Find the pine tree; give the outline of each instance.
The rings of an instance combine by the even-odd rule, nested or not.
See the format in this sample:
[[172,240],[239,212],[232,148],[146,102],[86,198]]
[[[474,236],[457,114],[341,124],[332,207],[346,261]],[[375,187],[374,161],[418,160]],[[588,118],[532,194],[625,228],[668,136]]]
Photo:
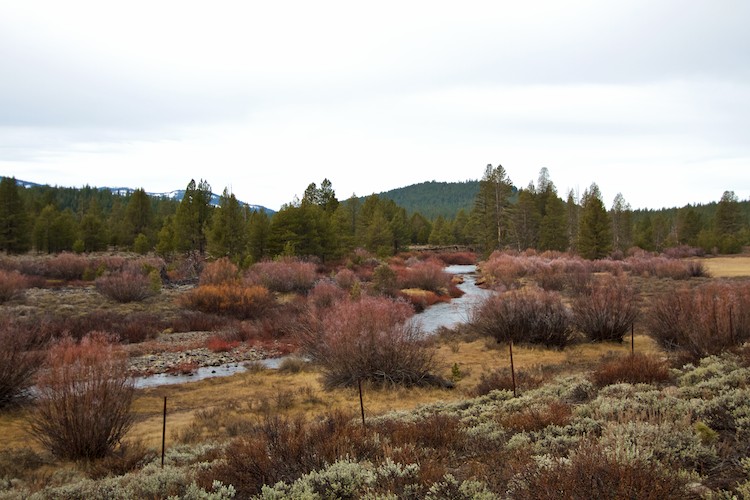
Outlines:
[[539,250],[545,250],[566,251],[569,246],[569,241],[567,229],[567,220],[566,203],[555,194],[548,197],[545,208],[545,213],[540,224]]
[[29,250],[30,245],[28,217],[15,178],[3,177],[0,181],[0,251],[4,251],[8,253],[22,253]]
[[520,251],[530,248],[536,248],[538,240],[541,217],[538,208],[535,189],[532,184],[526,189],[519,190],[518,202],[513,210],[512,226],[516,247]]
[[249,257],[251,262],[258,262],[269,255],[268,246],[269,245],[270,221],[268,214],[264,211],[255,210],[250,213],[248,220],[248,247]]
[[677,234],[678,244],[693,246],[698,246],[698,235],[701,231],[702,225],[700,214],[691,206],[686,206],[679,210],[677,214]]
[[81,248],[87,252],[94,252],[106,249],[108,239],[108,232],[106,227],[103,222],[100,208],[96,198],[91,198],[88,209],[83,216],[79,225],[79,236],[81,243]]
[[608,215],[601,198],[601,192],[596,184],[592,183],[589,189],[585,191],[582,200],[582,206],[579,226],[578,253],[586,259],[598,259],[606,257],[612,251],[612,237],[611,224]]
[[618,193],[615,197],[611,211],[613,243],[613,249],[623,252],[627,250],[632,244],[633,237],[632,230],[632,213],[630,205],[625,200],[622,194]]
[[215,211],[212,217],[211,225],[208,235],[208,250],[214,257],[229,257],[233,262],[242,264],[247,253],[247,224],[244,211],[236,197],[225,188],[220,199],[219,207]]
[[472,213],[476,221],[475,227],[480,232],[476,236],[476,240],[485,247],[485,252],[489,253],[507,243],[507,237],[509,226],[509,216],[507,210],[512,192],[512,185],[503,167],[499,165],[495,168],[488,164],[480,184]]
[[206,232],[210,221],[211,209],[211,198],[212,194],[210,185],[202,179],[196,187],[195,181],[191,180],[186,188],[185,193],[175,215],[175,245],[177,250],[183,252],[194,252],[201,255],[205,254],[207,241]]
[[568,248],[573,252],[578,252],[579,225],[580,213],[580,207],[578,203],[577,196],[576,197],[572,188],[568,193],[566,204],[567,212],[567,226]]
[[152,225],[153,217],[151,201],[143,188],[134,190],[125,209],[125,233],[123,243],[127,245],[133,244],[137,236],[142,234],[147,237],[152,233]]

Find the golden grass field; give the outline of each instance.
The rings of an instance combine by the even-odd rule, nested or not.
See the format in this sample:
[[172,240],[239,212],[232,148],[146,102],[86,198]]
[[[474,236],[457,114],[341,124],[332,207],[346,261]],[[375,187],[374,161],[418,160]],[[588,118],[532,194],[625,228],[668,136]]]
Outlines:
[[[168,405],[167,428],[167,447],[179,440],[198,441],[206,438],[231,436],[237,427],[270,412],[279,414],[315,416],[336,409],[359,415],[359,393],[353,389],[324,390],[316,372],[312,370],[295,373],[280,373],[274,370],[251,371],[225,378],[217,378],[177,385],[138,390],[133,408],[137,421],[127,438],[131,440],[139,440],[149,447],[159,449],[161,445],[163,399],[167,397]],[[438,340],[437,355],[441,366],[440,375],[450,379],[454,363],[462,376],[454,389],[424,388],[381,390],[364,387],[364,404],[366,415],[371,416],[395,410],[405,410],[437,401],[464,400],[479,381],[482,373],[509,366],[508,347],[484,339],[465,341],[453,339]],[[627,353],[630,349],[629,341],[622,344],[578,344],[560,351],[541,348],[514,346],[514,362],[517,370],[543,367],[561,373],[590,369],[601,357],[611,353]],[[3,448],[37,447],[25,429],[26,409],[20,408],[0,413],[0,426],[3,430]],[[750,255],[733,257],[710,257],[703,260],[712,277],[723,278],[750,276]],[[642,352],[658,352],[658,347],[645,333],[636,329],[635,350]]]

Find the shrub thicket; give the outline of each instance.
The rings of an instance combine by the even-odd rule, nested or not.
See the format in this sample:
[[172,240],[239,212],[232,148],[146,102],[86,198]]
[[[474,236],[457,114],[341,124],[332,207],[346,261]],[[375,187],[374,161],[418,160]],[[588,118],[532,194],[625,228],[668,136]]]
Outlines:
[[613,341],[622,342],[624,335],[629,331],[639,314],[638,297],[637,290],[629,284],[626,278],[604,275],[598,277],[591,283],[586,291],[575,299],[572,306],[575,325],[582,332],[592,341]]
[[22,294],[28,285],[28,281],[22,274],[17,271],[12,271],[0,270],[0,304],[4,303]]
[[57,457],[74,460],[85,459],[89,460],[104,457],[118,445],[134,421],[130,409],[134,394],[133,380],[129,377],[127,360],[123,352],[111,344],[105,335],[92,333],[77,343],[71,338],[65,338],[49,349],[46,367],[37,378],[37,389],[36,408],[31,416],[30,425],[33,438]]
[[246,281],[251,284],[264,286],[272,292],[287,293],[292,292],[305,293],[313,287],[317,277],[315,264],[292,258],[283,258],[278,260],[259,262],[250,267],[246,274]]
[[223,257],[213,262],[207,263],[200,274],[199,285],[222,285],[235,283],[239,278],[239,268],[227,257]]
[[[160,287],[160,282],[156,281],[152,278],[140,272],[136,272],[128,270],[118,272],[108,273],[96,279],[95,284],[97,291],[103,295],[111,299],[121,303],[134,302],[138,302],[154,295],[158,292],[156,286]],[[158,280],[158,274],[155,279]]]
[[558,499],[562,498],[581,499],[587,498],[608,499],[636,498],[657,500],[686,498],[687,494],[685,478],[657,463],[643,460],[612,456],[596,445],[583,445],[566,460],[553,461],[546,466],[540,466],[523,471],[517,483],[519,487],[510,497],[521,499]]
[[640,353],[635,353],[630,355],[618,357],[614,359],[605,360],[596,367],[592,375],[593,381],[600,387],[613,384],[622,383],[636,384],[641,383],[650,384],[668,382],[671,378],[668,362],[656,356]]
[[570,313],[557,292],[546,291],[536,287],[526,287],[522,289],[511,290],[501,294],[491,296],[478,305],[472,312],[471,325],[482,334],[496,338],[500,342],[532,343],[561,348],[570,343],[573,334]]
[[256,318],[262,316],[274,303],[273,297],[265,287],[257,285],[244,286],[238,285],[202,285],[187,292],[181,296],[179,300],[182,307],[199,311],[205,313],[231,316],[240,319]]
[[403,289],[413,288],[431,291],[440,294],[447,294],[451,281],[452,277],[443,270],[444,266],[443,262],[436,259],[432,259],[424,261],[420,261],[406,268],[399,278],[398,286]]
[[651,336],[663,347],[671,350],[680,349],[696,358],[718,353],[740,345],[750,340],[750,282],[721,281],[703,284],[692,289],[684,288],[664,293],[654,299],[647,315],[646,322]]
[[380,384],[420,385],[433,382],[430,372],[434,369],[434,351],[424,344],[423,334],[418,325],[407,321],[412,313],[411,307],[404,302],[381,297],[364,296],[359,300],[344,300],[331,307],[299,337],[305,353],[321,365],[327,387],[356,385],[359,380],[367,380]]

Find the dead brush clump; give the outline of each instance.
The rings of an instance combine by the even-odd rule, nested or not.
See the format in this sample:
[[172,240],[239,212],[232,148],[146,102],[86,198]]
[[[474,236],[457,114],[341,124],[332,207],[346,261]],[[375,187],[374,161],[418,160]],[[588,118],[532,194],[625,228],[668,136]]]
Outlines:
[[0,304],[7,302],[22,295],[24,291],[28,288],[28,282],[27,278],[17,271],[12,271],[0,270]]
[[568,498],[582,499],[589,498],[618,500],[624,498],[652,499],[657,500],[687,498],[688,494],[686,487],[687,479],[655,461],[649,461],[612,456],[596,444],[583,444],[566,460],[550,459],[545,463],[521,471],[516,479],[511,497],[526,500],[538,500]]
[[466,452],[469,441],[467,435],[463,431],[459,417],[436,412],[428,415],[418,421],[407,421],[395,419],[380,420],[369,428],[388,440],[389,445],[395,448],[412,446],[423,453],[422,457],[444,457]]
[[592,381],[599,387],[620,383],[639,384],[637,383],[652,384],[666,383],[672,379],[668,362],[659,356],[641,353],[634,353],[629,355],[617,357],[613,359],[605,360],[596,367],[592,374]]
[[509,413],[499,416],[497,420],[503,427],[520,432],[529,432],[541,430],[548,426],[553,425],[560,427],[564,427],[570,423],[572,418],[572,408],[570,404],[558,401],[553,401],[540,405],[533,405],[514,412]]

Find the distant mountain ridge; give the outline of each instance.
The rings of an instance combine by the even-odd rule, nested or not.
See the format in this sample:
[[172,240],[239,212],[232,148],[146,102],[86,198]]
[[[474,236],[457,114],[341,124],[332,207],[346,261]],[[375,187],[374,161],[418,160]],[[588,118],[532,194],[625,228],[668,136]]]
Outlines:
[[[410,214],[418,212],[427,218],[432,220],[441,216],[451,221],[461,209],[468,212],[472,209],[479,187],[479,180],[469,180],[461,182],[442,182],[433,180],[394,189],[376,194],[382,198],[393,200],[398,206],[402,207]],[[184,188],[167,192],[146,192],[149,196],[176,200],[181,202],[185,193]],[[108,190],[114,194],[122,196],[129,196],[137,189],[129,187],[93,187],[98,190]],[[17,184],[25,188],[40,187],[64,187],[16,179]],[[240,201],[242,205],[254,210],[261,210],[272,216],[276,211],[263,206]],[[211,201],[212,206],[218,206],[220,202],[220,195],[212,192]]]
[[[155,192],[147,192],[146,194],[151,197],[172,199],[177,201],[181,201],[185,194],[185,189],[173,190],[175,191],[157,193]],[[129,196],[137,189],[128,187],[96,187],[93,189],[104,190],[108,190],[114,194],[122,196]],[[253,210],[264,211],[270,215],[276,211],[260,205],[251,204],[243,201],[239,201],[241,205],[246,206]],[[17,184],[25,188],[40,187],[52,187],[48,184],[42,184],[16,179]],[[212,192],[210,204],[214,206],[219,206],[221,195]]]

